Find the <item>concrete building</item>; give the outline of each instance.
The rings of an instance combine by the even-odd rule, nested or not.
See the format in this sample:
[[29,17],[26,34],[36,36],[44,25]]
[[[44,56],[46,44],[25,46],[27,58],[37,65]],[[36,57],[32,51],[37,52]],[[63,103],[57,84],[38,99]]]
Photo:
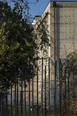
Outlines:
[[[48,58],[50,58],[50,89],[50,94],[51,102],[50,100],[51,108],[52,109],[54,109],[54,97],[56,97],[56,105],[58,102],[58,95],[59,89],[57,87],[59,80],[59,58],[64,59],[66,58],[66,55],[74,51],[77,45],[77,2],[75,1],[50,1],[42,14],[39,18],[35,17],[32,23],[36,32],[37,32],[41,25],[44,20],[47,22],[48,28],[47,28],[49,32],[50,37],[49,38],[50,46],[47,46],[46,49],[47,50],[46,53],[45,53],[39,49],[39,53],[38,55],[40,58],[41,59],[42,57],[45,58],[44,62],[44,66],[48,66]],[[39,82],[42,79],[40,75],[41,75],[42,71],[41,72],[41,67],[42,63],[40,59],[38,62],[39,69],[40,69],[38,74],[39,76]],[[56,92],[55,89],[55,61],[57,61],[56,70]],[[37,43],[39,46],[40,40],[40,39],[38,36],[38,40]],[[43,80],[45,78],[44,74],[43,76]],[[39,92],[40,90],[42,88],[39,88]],[[37,23],[33,23],[34,21]],[[47,73],[47,77],[48,79],[48,75]],[[38,19],[37,20],[37,21],[34,20]],[[39,85],[40,87],[42,86],[40,85]],[[39,99],[41,97],[40,95]],[[47,71],[48,73],[48,68]]]

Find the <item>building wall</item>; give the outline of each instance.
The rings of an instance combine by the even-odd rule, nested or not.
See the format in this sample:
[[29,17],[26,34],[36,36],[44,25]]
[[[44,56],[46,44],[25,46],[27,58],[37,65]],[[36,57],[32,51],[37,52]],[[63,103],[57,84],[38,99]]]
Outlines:
[[[48,13],[48,29],[50,36],[50,45],[51,45],[48,49],[49,53],[48,51],[48,56],[50,57],[51,61],[51,76],[50,74],[51,78],[50,79],[51,83],[50,87],[51,93],[50,97],[51,99],[51,109],[54,109],[54,97],[55,93],[54,95],[55,89],[54,90],[55,86],[55,60],[57,61],[56,72],[56,102],[58,105],[58,101],[59,97],[58,99],[59,88],[57,88],[59,80],[59,58],[65,59],[67,54],[68,54],[74,51],[77,45],[77,38],[76,40],[77,34],[77,12],[76,14],[77,10],[77,2],[66,2],[60,1],[62,2],[56,2],[56,6],[54,8],[53,6],[53,2],[49,2],[49,3],[45,10],[41,16],[41,20],[43,20],[45,16],[46,13]],[[38,29],[39,25],[41,25],[39,20],[38,23],[36,25],[36,29]],[[45,62],[44,65],[46,65]],[[39,66],[39,63],[38,64]]]
[[[55,56],[57,61],[57,65],[56,70],[57,70],[56,74],[57,72],[56,83],[56,89],[57,87],[56,92],[57,90],[56,97],[56,103],[58,100],[58,96],[57,98],[58,94],[59,90],[58,90],[57,86],[59,79],[59,58],[65,59],[67,54],[68,54],[74,51],[77,44],[77,19],[76,21],[77,17],[77,13],[76,15],[77,9],[77,2],[56,2],[56,5],[54,9],[53,6],[53,2],[51,2],[51,28],[50,30],[52,39],[51,44],[51,68],[52,66],[51,71],[51,80],[54,80],[54,71],[55,73],[54,64],[54,54]],[[56,43],[55,48],[53,42],[55,41],[56,42],[55,45]],[[56,52],[54,52],[54,49],[56,49]],[[52,90],[51,93],[51,95],[53,98],[52,94]],[[54,21],[54,17],[55,15],[55,19]],[[55,32],[55,37],[54,35]],[[51,103],[53,106],[52,102]]]

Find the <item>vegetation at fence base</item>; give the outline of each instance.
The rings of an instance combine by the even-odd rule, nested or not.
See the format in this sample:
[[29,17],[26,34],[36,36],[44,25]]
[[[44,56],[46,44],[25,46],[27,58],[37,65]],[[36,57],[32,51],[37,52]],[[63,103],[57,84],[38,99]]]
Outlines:
[[[61,59],[60,68],[61,69],[60,74],[61,72],[60,76],[61,74],[60,79],[61,80],[60,83],[61,89],[59,90],[61,90],[59,95],[61,95],[61,96],[58,107],[59,110],[61,111],[61,115],[64,116],[76,116],[77,114],[77,49],[74,50],[74,51],[67,55],[65,59]],[[59,109],[60,108],[61,106],[61,109]]]
[[[69,94],[67,89],[66,93],[64,91],[63,95],[63,99],[61,100],[61,115],[64,116],[76,116],[77,114],[77,87],[73,88],[69,87]],[[60,105],[60,104],[59,104],[58,109]],[[66,94],[66,98],[65,95],[65,93]],[[73,92],[74,89],[74,94]]]
[[[11,105],[8,105],[7,108],[7,113],[6,110],[6,104],[3,104],[3,116],[6,116],[6,112],[8,116],[11,116]],[[12,116],[15,116],[15,106],[12,106]],[[18,116],[21,116],[21,109],[18,109]],[[37,116],[37,111],[34,111],[34,116]],[[29,116],[29,111],[26,111],[26,115],[28,116]],[[50,116],[54,116],[54,111],[53,113],[52,111]],[[23,111],[22,116],[24,116],[25,115],[24,111],[25,112],[23,108]],[[41,116],[41,112],[38,112],[38,116]],[[46,116],[49,116],[49,113],[47,111]],[[45,112],[44,111],[43,116],[45,116]],[[31,116],[32,116],[32,112],[30,111]],[[17,107],[16,109],[16,115],[17,113]],[[58,114],[56,115],[58,116]]]
[[67,55],[65,59],[63,59],[64,61],[63,65],[67,68],[66,69],[70,71],[71,73],[72,70],[77,71],[77,47],[74,51]]

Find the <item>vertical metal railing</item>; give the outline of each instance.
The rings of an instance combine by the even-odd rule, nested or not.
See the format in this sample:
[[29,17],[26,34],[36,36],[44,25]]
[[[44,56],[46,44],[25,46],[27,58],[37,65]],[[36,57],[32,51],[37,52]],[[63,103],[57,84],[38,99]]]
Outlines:
[[68,72],[68,102],[69,100],[69,84],[70,72]]
[[[32,116],[34,116],[34,76],[33,78],[34,74],[33,76],[32,74]],[[33,75],[33,65],[32,67],[32,73]]]
[[41,96],[41,116],[43,116],[43,56],[42,58],[42,83]]
[[54,65],[55,69],[53,70],[55,71],[54,78],[54,86],[55,84],[54,89],[54,112],[55,116],[56,116],[56,66],[57,62],[55,60]]
[[65,103],[65,115],[66,113],[66,67],[65,70],[65,97],[64,95]]
[[18,116],[18,89],[19,91],[18,86],[18,68],[17,71],[17,116]]
[[74,83],[74,68],[73,70],[73,86],[72,84],[73,88],[73,99],[74,97],[74,86],[75,88]]
[[[21,111],[21,116],[28,116],[26,115],[31,116],[31,115],[34,116],[36,114],[37,116],[41,115],[41,116],[45,115],[46,116],[51,116],[51,111],[50,106],[51,108],[50,100],[51,96],[50,95],[51,90],[50,87],[51,86],[50,79],[50,57],[48,63],[49,61],[47,68],[46,65],[44,69],[43,64],[43,57],[42,60],[42,72],[41,72],[42,74],[41,79],[42,77],[41,85],[42,89],[41,87],[41,95],[40,100],[41,98],[41,103],[39,101],[39,95],[38,97],[39,87],[39,83],[40,83],[38,79],[39,79],[38,72],[39,71],[37,67],[37,70],[36,81],[33,79],[35,79],[34,74],[33,76],[34,72],[34,67],[32,67],[32,73],[30,73],[30,69],[31,67],[29,62],[29,88],[28,92],[29,96],[29,108],[27,112],[27,105],[28,105],[26,101],[27,101],[27,95],[26,91],[27,93],[26,84],[27,84],[26,81],[27,80],[26,69],[20,69],[22,70],[21,75],[21,86],[19,90],[19,83],[18,85],[19,80],[18,76],[19,74],[18,69],[12,70],[11,68],[10,73],[11,90],[10,97],[11,95],[11,99],[10,110],[11,108],[10,114],[12,116],[14,115],[13,112],[15,113],[15,116],[18,116],[19,115],[19,111]],[[63,67],[61,63],[61,59],[60,58],[59,67],[60,65],[59,74],[59,116],[62,116],[62,110],[63,112],[61,105],[62,107],[63,99],[64,101],[65,111],[65,115],[67,113],[67,109],[69,105],[69,101],[70,85],[70,73],[67,69]],[[1,101],[1,114],[0,116],[3,116],[4,112],[3,111],[3,104],[4,106],[5,104],[5,109],[6,113],[5,111],[6,116],[8,116],[9,115],[8,92],[8,82],[6,77],[5,84],[6,88],[5,93],[6,95],[5,100],[6,100],[4,104],[3,103],[3,101]],[[13,107],[13,80],[14,82],[15,92],[14,91],[15,95],[15,105],[14,103],[15,107],[14,109]],[[18,100],[19,96],[18,92],[21,91],[21,107],[19,110],[19,104]],[[74,97],[74,77],[75,79],[74,75],[74,71],[73,69],[72,81],[73,79],[72,84],[73,89],[72,93]],[[36,92],[36,95],[37,99],[35,102],[34,97],[35,97],[34,94],[34,81],[35,81],[36,89],[37,94]],[[31,105],[31,101],[30,96],[31,98],[32,96],[32,114],[30,110]],[[2,91],[3,93],[2,89],[4,88],[1,88],[1,98],[3,98],[3,94]],[[1,77],[1,85],[3,85],[3,77]],[[39,112],[39,103],[40,103],[41,107],[41,112]],[[43,96],[43,86],[45,87],[44,94]],[[37,110],[34,110],[34,105],[36,105]],[[23,84],[23,76],[25,80],[24,81],[24,87]],[[32,77],[32,86],[30,80]],[[15,73],[14,76],[14,80],[13,79],[13,73]],[[44,82],[43,80],[43,75],[45,80]],[[47,92],[47,86],[48,88],[48,95]],[[30,91],[31,93],[32,92],[31,97],[30,95]],[[44,102],[45,104],[43,104],[43,98],[44,100]],[[24,105],[24,113],[23,111],[23,107]],[[62,100],[62,95],[64,95],[63,97],[63,98]],[[31,86],[32,90],[32,91],[30,89]],[[24,104],[23,105],[23,100],[24,100]],[[55,106],[57,105],[55,104],[54,104]],[[55,87],[55,82],[54,85]],[[44,72],[44,76],[43,74]],[[46,75],[48,74],[48,76]],[[48,82],[47,80],[48,78]],[[24,91],[24,95],[23,93]],[[62,93],[64,92],[64,94]],[[48,99],[49,97],[49,101]],[[67,102],[68,100],[68,104]],[[44,105],[44,107],[42,106]],[[47,72],[48,70],[48,73]],[[63,79],[65,80],[62,80]],[[55,93],[55,90],[54,91]],[[44,98],[43,97],[44,95]],[[47,111],[48,110],[50,111]],[[46,112],[43,112],[44,111]],[[57,113],[56,114],[57,116]],[[69,113],[68,114],[69,116]]]
[[29,116],[30,116],[30,60],[29,62]]
[[[68,70],[68,106],[69,108],[69,84],[70,72]],[[68,116],[70,115],[68,111]],[[68,109],[68,110],[69,110],[70,109]]]
[[16,67],[15,69],[15,116],[16,116]]
[[61,58],[59,61],[60,70],[59,68],[59,115],[61,116],[61,83],[62,71]]
[[49,69],[48,67],[49,71],[49,76],[48,74],[49,78],[49,83],[48,81],[49,87],[49,116],[50,116],[50,57],[49,60]]
[[45,116],[46,116],[46,65],[45,67]]
[[54,12],[54,81],[55,85],[54,92],[54,115],[56,116],[56,53],[57,55],[56,50],[57,52],[56,47],[57,49],[56,44],[57,46],[56,41],[57,43],[56,34],[56,1],[53,2]]
[[0,116],[3,116],[3,80],[2,71],[1,73],[1,87],[2,85],[1,90],[1,102],[0,106],[1,104],[0,109],[1,107],[0,112]]
[[37,69],[37,116],[38,116],[38,67]]
[[24,112],[25,116],[26,116],[26,68],[25,71],[25,76],[24,74],[25,78],[24,85],[25,90],[24,93],[25,91],[24,96],[25,99],[24,104]]
[[22,116],[23,112],[23,107],[22,109],[23,105],[23,84],[22,75],[23,77],[22,73],[23,74],[21,70],[21,115]]
[[8,103],[7,92],[7,75],[6,77],[6,116],[8,116]]
[[10,71],[11,83],[11,116],[12,116],[12,68]]

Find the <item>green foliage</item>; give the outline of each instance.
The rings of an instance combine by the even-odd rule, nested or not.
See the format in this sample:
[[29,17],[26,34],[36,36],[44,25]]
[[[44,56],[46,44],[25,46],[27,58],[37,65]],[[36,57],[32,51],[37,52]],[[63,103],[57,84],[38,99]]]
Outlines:
[[65,65],[66,69],[70,71],[74,70],[75,72],[77,69],[77,50],[76,48],[73,52],[67,55],[64,63],[62,64]]
[[[68,94],[68,90],[67,88],[66,93],[64,91],[63,96],[63,100],[61,102],[61,115],[64,116],[76,116],[77,114],[77,87],[73,88],[71,87],[69,87],[69,92]],[[66,98],[65,95],[65,93],[66,94]],[[74,89],[74,94],[73,92]],[[59,107],[59,106],[58,105],[58,107]]]
[[[22,16],[23,11],[22,6],[18,3],[22,2],[23,3],[25,2],[25,8],[29,10],[28,3],[25,1],[20,1],[22,0],[13,2],[16,3],[13,5],[15,5],[13,9],[8,5],[8,3],[0,1],[0,9],[1,7],[0,14],[1,14],[0,17],[1,20],[0,25],[0,76],[2,76],[3,83],[2,81],[4,87],[6,87],[6,83],[8,89],[11,84],[11,76],[12,78],[12,82],[14,85],[15,81],[15,77],[16,77],[20,78],[20,82],[21,80],[21,76],[23,81],[25,78],[25,68],[26,70],[26,79],[29,83],[29,79],[30,77],[31,79],[35,72],[33,71],[32,73],[32,67],[36,67],[35,60],[35,54],[36,54],[38,50],[37,43],[36,45],[35,41],[37,38],[36,34],[33,32],[33,28],[32,27],[29,23],[29,15],[28,13],[24,19],[23,20]],[[47,44],[48,44],[48,35],[45,33],[49,33],[46,31],[47,29],[48,28],[44,26],[46,25],[41,22],[41,29],[37,31],[39,31],[39,35],[41,35],[41,41],[40,45],[43,46]]]
[[0,83],[0,89],[3,87],[1,83],[1,80]]
[[[11,0],[11,2],[14,2],[14,8],[12,8],[7,4],[9,3],[0,1],[0,20],[1,18],[0,25],[0,76],[2,76],[2,80],[3,80],[1,84],[2,84],[5,89],[7,83],[7,87],[8,89],[11,84],[11,80],[12,82],[12,87],[15,82],[15,76],[17,79],[17,76],[20,80],[21,82],[21,76],[23,81],[26,78],[26,80],[29,82],[31,77],[32,78],[33,78],[35,73],[35,67],[37,66],[35,60],[35,59],[39,59],[37,58],[39,57],[35,58],[35,55],[38,56],[37,54],[39,50],[40,50],[38,45],[36,43],[37,37],[33,30],[33,29],[29,22],[30,15],[29,14],[29,4],[26,0],[22,1],[23,0],[15,1]],[[49,37],[47,29],[47,26],[45,22],[41,22],[41,27],[38,31],[38,32],[41,37],[41,41],[40,46],[41,44],[41,49],[46,46],[49,46],[49,41],[48,37]],[[24,10],[26,11],[25,15],[24,20],[22,15]],[[26,70],[26,77],[25,76],[25,68]],[[32,66],[34,69],[34,71],[32,71]],[[11,79],[12,77],[12,81]]]
[[[32,62],[34,65],[34,59],[33,59],[35,54],[35,50],[37,47],[36,43],[35,42],[36,37],[34,33],[33,35],[33,29],[27,22],[29,21],[27,21],[28,19],[27,18],[23,20],[22,18],[22,14],[19,14],[17,13],[15,8],[13,9],[10,8],[7,3],[0,2],[0,5],[1,11],[0,11],[2,15],[0,16],[1,20],[0,25],[0,77],[2,73],[2,77],[5,82],[7,77],[8,81],[7,85],[9,88],[10,83],[8,82],[11,81],[10,75],[10,71],[12,68],[12,82],[16,82],[14,81],[15,79],[15,69],[16,71],[16,76],[17,74],[17,69],[19,70],[20,76],[21,78],[21,73],[23,73],[23,70],[21,69],[27,68],[27,74],[31,73],[32,64],[29,65],[29,62]],[[25,78],[29,81],[28,75],[27,77]],[[23,78],[21,79],[24,79],[24,75]]]
[[[9,104],[7,108],[8,110],[7,112],[8,116],[11,116],[11,106]],[[6,116],[6,106],[7,105],[3,104],[3,116]],[[12,106],[12,116],[15,116],[15,108],[16,107]],[[18,109],[18,116],[21,116],[21,109]],[[36,116],[37,115],[37,111],[38,110],[34,111],[34,116]],[[29,116],[29,112],[30,111],[26,111],[26,115],[28,116]],[[25,111],[23,110],[22,116],[24,116],[25,115]],[[53,111],[50,116],[54,116],[54,115]],[[39,112],[38,115],[40,116],[41,116],[41,112]],[[47,113],[46,116],[49,116],[49,113]],[[45,116],[45,113],[43,113],[43,116]],[[17,107],[16,109],[16,114],[17,112]],[[31,116],[32,114],[32,112],[30,112]],[[57,114],[57,116],[58,116],[58,115]]]
[[[64,72],[65,72],[66,69],[66,88],[65,86],[64,84],[63,90],[61,89],[62,90],[61,93],[62,98],[61,103],[61,115],[64,116],[76,116],[77,114],[77,82],[76,84],[77,80],[77,49],[74,50],[74,51],[66,56],[66,59],[63,59],[61,63],[62,63],[62,68]],[[61,80],[61,84],[63,85],[64,82],[65,84],[65,74],[63,76],[63,72],[62,71]],[[68,87],[67,81],[69,77],[69,85]],[[59,105],[58,108],[59,110]],[[62,88],[62,86],[60,87]]]
[[40,50],[42,50],[43,49],[44,51],[44,46],[46,49],[46,46],[50,46],[49,41],[49,37],[50,37],[48,29],[47,21],[43,21],[41,22],[40,20],[41,24],[39,27],[38,31],[38,35],[41,41],[40,42],[41,47]]

